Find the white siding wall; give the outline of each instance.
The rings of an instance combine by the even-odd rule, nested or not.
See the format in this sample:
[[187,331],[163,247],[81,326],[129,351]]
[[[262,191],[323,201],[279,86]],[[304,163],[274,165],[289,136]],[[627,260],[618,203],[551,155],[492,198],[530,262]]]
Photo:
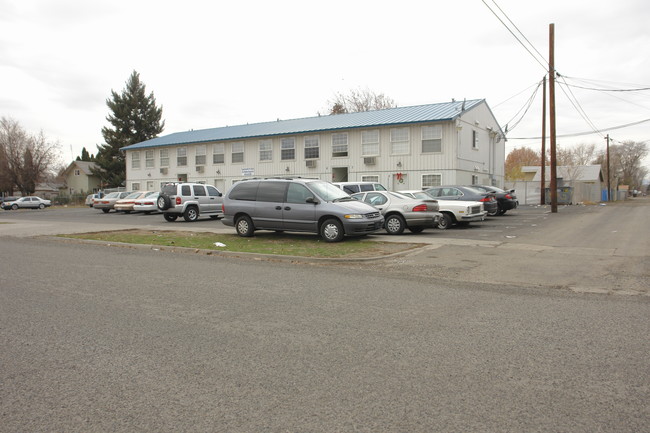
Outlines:
[[[505,150],[504,139],[497,143],[487,127],[499,132],[499,127],[486,104],[482,104],[460,116],[457,121],[407,125],[396,128],[407,128],[409,133],[409,147],[407,153],[393,154],[390,139],[393,126],[291,135],[295,140],[295,159],[281,160],[281,142],[283,137],[266,137],[244,140],[244,162],[232,163],[232,142],[225,142],[225,160],[223,164],[213,164],[213,143],[206,143],[206,162],[202,172],[198,172],[195,165],[196,145],[192,144],[168,147],[169,164],[166,175],[160,172],[160,149],[155,149],[154,168],[145,168],[145,150],[140,150],[140,169],[132,169],[132,151],[127,151],[127,189],[133,183],[144,185],[153,180],[156,186],[167,181],[175,181],[183,174],[188,181],[204,182],[225,190],[234,182],[245,177],[286,176],[314,177],[331,181],[334,167],[347,167],[349,181],[360,181],[365,176],[375,176],[388,188],[393,190],[422,188],[422,175],[431,174],[441,175],[441,184],[469,184],[473,175],[479,175],[480,183],[490,183],[493,176],[498,186],[502,185]],[[442,153],[422,153],[421,126],[440,125],[442,129]],[[380,143],[375,165],[365,165],[361,141],[362,132],[368,130],[379,130]],[[304,156],[304,143],[307,136],[319,137],[320,151],[315,168],[307,168]],[[332,152],[332,133],[348,133],[348,155],[333,157]],[[272,161],[260,161],[259,143],[261,139],[272,140]],[[178,168],[176,154],[178,147],[187,147],[187,166]],[[472,148],[472,130],[477,132],[479,139],[477,149]],[[398,182],[400,172],[402,181]]]

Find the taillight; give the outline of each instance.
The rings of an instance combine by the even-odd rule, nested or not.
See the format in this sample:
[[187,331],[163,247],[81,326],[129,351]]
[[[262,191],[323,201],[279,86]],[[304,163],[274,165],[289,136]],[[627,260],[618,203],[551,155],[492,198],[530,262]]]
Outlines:
[[412,210],[414,212],[427,211],[427,206],[426,204],[423,204],[415,206]]
[[182,201],[181,197],[176,197],[175,201],[176,205],[181,205]]
[[507,199],[512,199],[512,196],[510,194],[506,194],[505,197]]
[[491,200],[491,198],[489,197],[484,197],[478,201],[483,202],[490,202]]
[[221,210],[222,208],[222,213],[226,214],[225,213],[225,207],[222,203]]

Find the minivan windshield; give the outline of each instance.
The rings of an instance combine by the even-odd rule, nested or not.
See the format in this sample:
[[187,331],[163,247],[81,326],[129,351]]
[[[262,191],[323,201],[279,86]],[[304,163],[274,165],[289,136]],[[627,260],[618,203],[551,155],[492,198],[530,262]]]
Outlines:
[[307,183],[307,186],[321,198],[326,201],[333,201],[345,199],[353,200],[348,194],[334,185],[328,182],[324,181],[315,181]]

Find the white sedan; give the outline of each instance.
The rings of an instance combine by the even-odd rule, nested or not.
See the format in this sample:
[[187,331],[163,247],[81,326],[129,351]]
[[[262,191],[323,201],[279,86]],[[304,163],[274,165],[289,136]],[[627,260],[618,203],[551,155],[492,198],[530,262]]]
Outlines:
[[[443,230],[448,228],[455,224],[467,224],[471,222],[483,221],[488,213],[484,209],[483,203],[470,201],[460,202],[452,200],[443,200],[437,199],[439,207],[439,211],[442,215],[438,223],[438,228]],[[432,197],[424,191],[420,190],[406,190],[397,192],[408,197],[424,199]]]
[[159,196],[160,192],[153,192],[146,196],[146,197],[135,200],[133,207],[133,211],[138,212],[144,212],[145,214],[149,214],[153,212],[159,212],[157,205],[157,200]]
[[39,209],[43,209],[47,207],[51,206],[51,201],[34,196],[28,197],[21,197],[13,201],[3,202],[2,207],[6,210],[15,210],[24,208]]

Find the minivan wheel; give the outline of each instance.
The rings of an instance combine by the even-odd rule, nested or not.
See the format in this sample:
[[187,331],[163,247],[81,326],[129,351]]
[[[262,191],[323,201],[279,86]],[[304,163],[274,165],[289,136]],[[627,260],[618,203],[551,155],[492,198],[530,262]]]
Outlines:
[[183,218],[188,222],[193,222],[197,220],[199,216],[198,210],[195,206],[191,206],[187,208],[183,214]]
[[239,236],[244,237],[249,237],[253,236],[254,230],[253,224],[251,219],[247,216],[241,216],[236,219],[235,226],[237,232]]
[[390,215],[385,221],[385,229],[388,234],[393,235],[398,235],[402,234],[405,228],[405,222],[403,218],[399,215]]
[[338,220],[334,219],[328,219],[321,225],[320,234],[323,239],[327,242],[338,242],[342,240],[344,236],[343,226]]
[[178,215],[166,213],[164,214],[163,215],[164,219],[169,222],[175,222],[178,217]]

